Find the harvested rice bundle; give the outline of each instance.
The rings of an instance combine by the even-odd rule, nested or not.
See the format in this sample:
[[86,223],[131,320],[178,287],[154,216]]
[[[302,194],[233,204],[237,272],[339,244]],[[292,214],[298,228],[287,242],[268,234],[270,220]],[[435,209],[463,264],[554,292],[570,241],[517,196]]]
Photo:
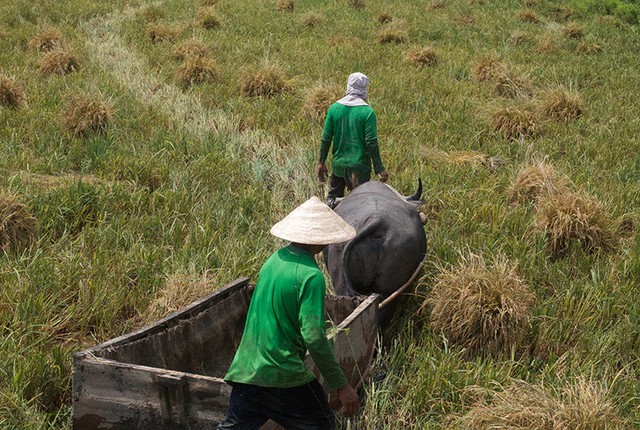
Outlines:
[[522,381],[515,381],[504,390],[491,393],[473,386],[469,390],[480,391],[480,398],[492,397],[488,400],[482,400],[464,415],[454,418],[450,429],[479,430],[501,429],[506,430],[541,429],[555,429],[626,430],[630,428],[617,412],[613,402],[610,390],[601,382],[579,378],[574,381],[566,382],[561,387]]
[[142,323],[148,323],[159,319],[188,305],[203,296],[217,289],[218,281],[213,273],[207,271],[201,275],[174,274],[167,277],[156,299],[150,303],[149,307],[144,314]]
[[576,51],[580,53],[587,54],[592,54],[599,53],[603,51],[603,47],[600,45],[596,43],[587,41],[583,41],[576,47]]
[[73,94],[68,100],[63,111],[63,124],[65,129],[77,136],[85,136],[92,132],[101,132],[105,130],[112,119],[113,115],[113,109],[111,105],[100,100],[81,94]]
[[215,66],[212,61],[204,57],[198,56],[188,56],[183,62],[177,70],[175,76],[176,79],[183,88],[186,88],[195,84],[200,84],[214,80],[219,74]]
[[137,15],[145,21],[148,22],[152,22],[164,17],[165,15],[164,10],[157,6],[148,6],[138,11]]
[[512,45],[519,45],[528,42],[530,39],[529,35],[525,32],[521,31],[516,31],[511,35],[509,40]]
[[585,33],[585,27],[579,23],[573,22],[569,22],[562,30],[562,34],[568,38],[579,39],[583,38]]
[[31,243],[35,237],[36,225],[36,220],[30,213],[27,207],[14,196],[0,190],[0,250],[4,252],[11,250],[17,249],[21,246]]
[[390,13],[386,12],[381,12],[380,14],[379,12],[377,19],[378,23],[383,24],[387,24],[393,21],[393,17]]
[[452,343],[466,349],[469,353],[494,355],[509,354],[518,347],[529,326],[529,318],[535,298],[523,280],[518,276],[516,266],[503,256],[496,258],[490,267],[481,256],[470,254],[463,258],[457,267],[441,272],[437,277],[430,296],[424,306],[433,306],[429,318],[431,328],[436,332],[441,333]]
[[53,49],[62,47],[63,43],[63,38],[62,34],[60,30],[54,27],[47,27],[40,31],[35,37],[30,40],[29,45],[34,48],[39,52],[47,52],[53,50]]
[[214,8],[210,7],[203,7],[198,10],[196,15],[196,19],[198,26],[204,29],[208,30],[212,30],[217,28],[221,26],[221,21],[219,17]]
[[343,88],[334,84],[332,85],[320,85],[310,89],[306,94],[304,103],[301,111],[310,119],[316,119],[323,118],[331,104],[338,100],[344,92]]
[[280,69],[274,66],[267,66],[257,70],[246,73],[242,80],[241,89],[241,93],[247,97],[271,97],[289,91],[290,87],[285,75]]
[[386,44],[391,43],[400,44],[406,42],[408,39],[408,32],[406,28],[406,23],[403,21],[392,21],[392,22],[383,26],[377,33],[377,39],[380,44]]
[[536,24],[541,22],[541,19],[538,14],[534,11],[529,9],[525,9],[518,12],[518,20],[522,22]]
[[427,6],[427,10],[437,10],[444,9],[446,5],[445,1],[443,0],[432,0]]
[[546,197],[564,192],[569,189],[570,181],[564,176],[560,175],[552,164],[544,161],[538,161],[533,164],[522,168],[518,172],[516,177],[507,190],[508,199],[515,203],[534,203],[540,198]]
[[567,191],[552,195],[538,200],[538,209],[536,213],[536,228],[545,232],[547,240],[547,250],[550,255],[557,257],[564,256],[573,244],[578,244],[586,253],[592,253],[600,250],[607,251],[612,250],[617,246],[619,239],[614,224],[601,203],[586,195]]
[[483,55],[475,60],[472,65],[472,75],[475,80],[479,82],[485,82],[490,81],[500,74],[506,72],[506,66],[494,55]]
[[64,75],[78,71],[80,66],[78,58],[72,53],[62,48],[56,48],[46,53],[42,58],[40,69],[41,73],[46,76],[53,74]]
[[152,44],[156,44],[164,42],[174,42],[179,32],[177,29],[164,24],[152,24],[147,27],[146,36],[150,40]]
[[490,123],[494,131],[498,132],[506,139],[518,138],[526,136],[537,136],[540,132],[540,128],[537,117],[531,109],[512,106],[512,107],[499,108],[492,112],[490,118]]
[[276,5],[276,10],[282,12],[293,12],[294,10],[294,4],[293,0],[278,0],[277,4]]
[[536,46],[533,51],[538,54],[551,54],[557,52],[560,44],[556,36],[550,33],[545,33],[540,37]]
[[408,51],[406,55],[406,60],[412,64],[418,67],[433,66],[437,64],[439,59],[439,55],[437,51],[432,47],[423,47],[421,48],[413,48]]
[[496,74],[493,79],[493,92],[496,96],[509,98],[524,97],[529,97],[532,93],[532,83],[528,75],[523,74],[515,70],[509,69]]
[[563,89],[557,89],[547,93],[541,103],[540,108],[542,114],[548,118],[557,121],[567,121],[578,117],[584,113],[584,104],[579,94],[570,92]]
[[24,88],[16,82],[14,78],[8,76],[0,75],[0,107],[18,108],[24,105],[26,101],[26,94]]
[[316,12],[309,12],[301,17],[300,20],[301,24],[307,27],[313,27],[319,24],[324,20],[324,16]]
[[173,54],[173,58],[178,61],[182,61],[189,57],[205,57],[208,52],[207,46],[201,40],[192,38],[187,40],[183,42],[175,49]]
[[366,5],[365,0],[348,0],[348,4],[353,8],[357,10],[362,10],[364,9]]

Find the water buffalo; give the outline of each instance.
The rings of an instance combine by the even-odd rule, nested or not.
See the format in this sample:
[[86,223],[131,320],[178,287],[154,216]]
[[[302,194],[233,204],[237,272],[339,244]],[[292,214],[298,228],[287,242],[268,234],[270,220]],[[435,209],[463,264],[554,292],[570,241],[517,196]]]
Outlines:
[[340,295],[366,295],[373,292],[388,297],[414,279],[426,255],[427,243],[423,218],[416,209],[421,203],[422,184],[419,179],[418,192],[411,197],[404,197],[389,185],[376,181],[370,181],[358,186],[336,205],[335,211],[356,229],[356,236],[347,242],[327,246],[324,251],[324,259],[336,293]]

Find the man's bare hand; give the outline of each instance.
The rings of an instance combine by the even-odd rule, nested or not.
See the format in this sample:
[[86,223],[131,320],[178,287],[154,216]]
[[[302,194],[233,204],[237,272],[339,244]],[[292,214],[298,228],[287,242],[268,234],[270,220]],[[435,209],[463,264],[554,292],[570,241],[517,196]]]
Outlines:
[[328,170],[325,164],[325,163],[319,161],[317,165],[317,176],[320,182],[323,183],[326,181],[327,173],[328,175]]
[[332,409],[336,410],[341,407],[341,414],[345,417],[349,417],[354,415],[358,412],[360,404],[358,396],[355,390],[348,384],[343,387],[331,393],[329,398],[329,402]]
[[380,177],[380,181],[383,182],[387,182],[389,175],[387,171],[385,170],[379,173]]

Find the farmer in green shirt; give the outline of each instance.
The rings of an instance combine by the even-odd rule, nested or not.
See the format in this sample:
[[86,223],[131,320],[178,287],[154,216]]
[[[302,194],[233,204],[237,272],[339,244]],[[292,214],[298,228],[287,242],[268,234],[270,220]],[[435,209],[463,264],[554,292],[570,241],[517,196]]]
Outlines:
[[333,207],[337,197],[344,197],[345,187],[349,185],[345,181],[345,171],[354,177],[353,186],[369,181],[371,177],[371,166],[373,162],[374,173],[379,174],[381,182],[387,182],[388,174],[381,160],[378,144],[376,112],[367,104],[369,79],[366,75],[359,73],[354,73],[348,76],[346,96],[331,105],[327,112],[326,119],[321,138],[320,155],[316,170],[320,182],[325,182],[328,171],[325,162],[328,156],[331,145],[333,140],[333,158],[328,197],[328,204]]
[[342,407],[342,415],[350,417],[359,409],[359,400],[355,391],[349,384],[334,355],[326,334],[324,300],[326,287],[324,277],[313,257],[328,244],[341,242],[351,239],[356,231],[318,198],[312,197],[271,228],[273,236],[292,242],[271,255],[262,267],[249,307],[244,333],[238,349],[225,379],[233,387],[226,419],[219,425],[218,429],[259,429],[269,418],[290,430],[335,429],[334,416],[323,388],[313,374],[304,364],[304,357],[308,350],[319,370],[332,397],[332,405]]

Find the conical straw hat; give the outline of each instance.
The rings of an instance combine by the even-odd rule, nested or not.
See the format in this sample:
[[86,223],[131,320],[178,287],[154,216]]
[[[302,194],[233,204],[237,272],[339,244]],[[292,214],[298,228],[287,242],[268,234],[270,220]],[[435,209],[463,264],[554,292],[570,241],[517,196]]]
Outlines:
[[347,241],[355,236],[355,229],[318,198],[314,196],[296,208],[283,219],[272,227],[270,233],[277,237],[292,242],[313,245],[325,245]]

